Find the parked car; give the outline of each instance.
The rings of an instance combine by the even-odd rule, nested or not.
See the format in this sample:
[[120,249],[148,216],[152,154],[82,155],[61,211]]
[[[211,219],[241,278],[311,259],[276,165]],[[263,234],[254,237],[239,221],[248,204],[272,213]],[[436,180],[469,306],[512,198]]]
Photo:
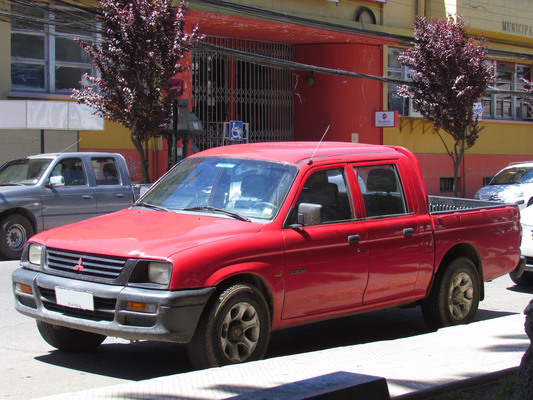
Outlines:
[[384,308],[421,305],[425,322],[433,328],[472,322],[484,294],[483,283],[513,271],[520,262],[520,226],[518,206],[510,204],[428,196],[415,156],[405,148],[347,143],[286,142],[234,145],[208,150],[187,158],[171,170],[129,209],[40,233],[31,239],[22,255],[21,267],[12,273],[16,310],[35,319],[42,337],[55,348],[67,351],[89,350],[99,345],[108,335],[133,340],[154,340],[186,343],[192,362],[200,368],[258,360],[265,354],[271,330]]
[[492,179],[488,185],[483,187],[477,191],[474,198],[489,201],[495,201],[518,204],[521,210],[533,204],[533,162],[523,162],[521,163],[512,163],[508,166],[497,173]]
[[126,208],[133,204],[134,200],[139,197],[140,188],[131,185],[128,169],[124,158],[118,153],[83,153],[40,154],[10,161],[0,166],[0,258],[9,259],[18,259],[28,238],[37,232]]
[[521,285],[533,285],[533,206],[530,206],[521,211],[521,217],[520,219],[522,227],[521,253],[526,259],[526,265],[523,274],[518,275],[518,270],[510,272],[510,276],[514,283]]

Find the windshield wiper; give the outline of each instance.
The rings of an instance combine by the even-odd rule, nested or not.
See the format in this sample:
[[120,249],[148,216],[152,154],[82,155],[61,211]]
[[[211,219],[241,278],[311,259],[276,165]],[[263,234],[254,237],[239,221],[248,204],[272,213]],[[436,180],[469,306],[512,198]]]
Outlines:
[[213,207],[211,206],[199,206],[197,207],[193,207],[182,209],[185,211],[199,211],[218,212],[223,213],[236,219],[243,221],[251,222],[251,220],[239,214],[225,209]]
[[145,202],[143,202],[139,204],[139,205],[144,207],[160,211],[173,212],[167,208],[149,203]]
[[5,183],[0,183],[0,186],[25,186],[25,185],[20,183],[4,182]]

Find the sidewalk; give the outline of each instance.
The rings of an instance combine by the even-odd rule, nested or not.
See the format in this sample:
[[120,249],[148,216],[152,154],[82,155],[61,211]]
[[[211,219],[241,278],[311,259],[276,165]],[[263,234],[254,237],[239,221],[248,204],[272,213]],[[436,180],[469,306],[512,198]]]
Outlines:
[[[330,377],[347,377],[361,374],[386,378],[391,399],[400,396],[407,399],[427,390],[472,378],[481,378],[485,375],[517,367],[530,342],[524,330],[525,317],[522,313],[460,326],[445,328],[433,333],[400,339],[337,348],[200,371],[193,372],[74,393],[50,396],[46,400],[73,399],[176,399],[225,399],[239,396],[243,399],[249,398],[280,399],[295,398],[292,393],[280,394],[293,383],[302,381],[327,384]],[[276,395],[272,394],[272,388],[277,388]]]

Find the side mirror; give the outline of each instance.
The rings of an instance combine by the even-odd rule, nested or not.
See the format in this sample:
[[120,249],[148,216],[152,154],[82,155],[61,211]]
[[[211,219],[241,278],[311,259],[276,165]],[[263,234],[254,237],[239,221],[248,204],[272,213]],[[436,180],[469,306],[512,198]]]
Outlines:
[[287,228],[296,229],[301,228],[307,226],[319,225],[323,223],[323,206],[319,204],[307,203],[301,203],[298,208],[296,216],[296,223],[288,225]]
[[61,187],[65,186],[65,182],[64,177],[60,175],[61,176],[51,176],[50,178],[48,187]]

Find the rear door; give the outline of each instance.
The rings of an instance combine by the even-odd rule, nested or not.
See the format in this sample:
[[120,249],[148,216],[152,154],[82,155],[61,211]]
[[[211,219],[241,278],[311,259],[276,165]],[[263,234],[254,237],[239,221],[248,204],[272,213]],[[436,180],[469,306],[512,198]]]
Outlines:
[[415,294],[416,284],[421,267],[432,267],[432,253],[427,251],[426,246],[431,243],[431,233],[429,215],[418,216],[414,205],[407,201],[404,188],[397,166],[394,161],[367,165],[358,165],[353,167],[358,179],[364,210],[368,237],[367,248],[369,255],[369,270],[368,283],[364,296],[364,304],[407,298]]
[[101,215],[113,212],[129,207],[133,202],[133,193],[130,185],[124,185],[115,157],[91,157],[91,166],[93,170],[96,181],[95,192],[96,200],[97,214]]

